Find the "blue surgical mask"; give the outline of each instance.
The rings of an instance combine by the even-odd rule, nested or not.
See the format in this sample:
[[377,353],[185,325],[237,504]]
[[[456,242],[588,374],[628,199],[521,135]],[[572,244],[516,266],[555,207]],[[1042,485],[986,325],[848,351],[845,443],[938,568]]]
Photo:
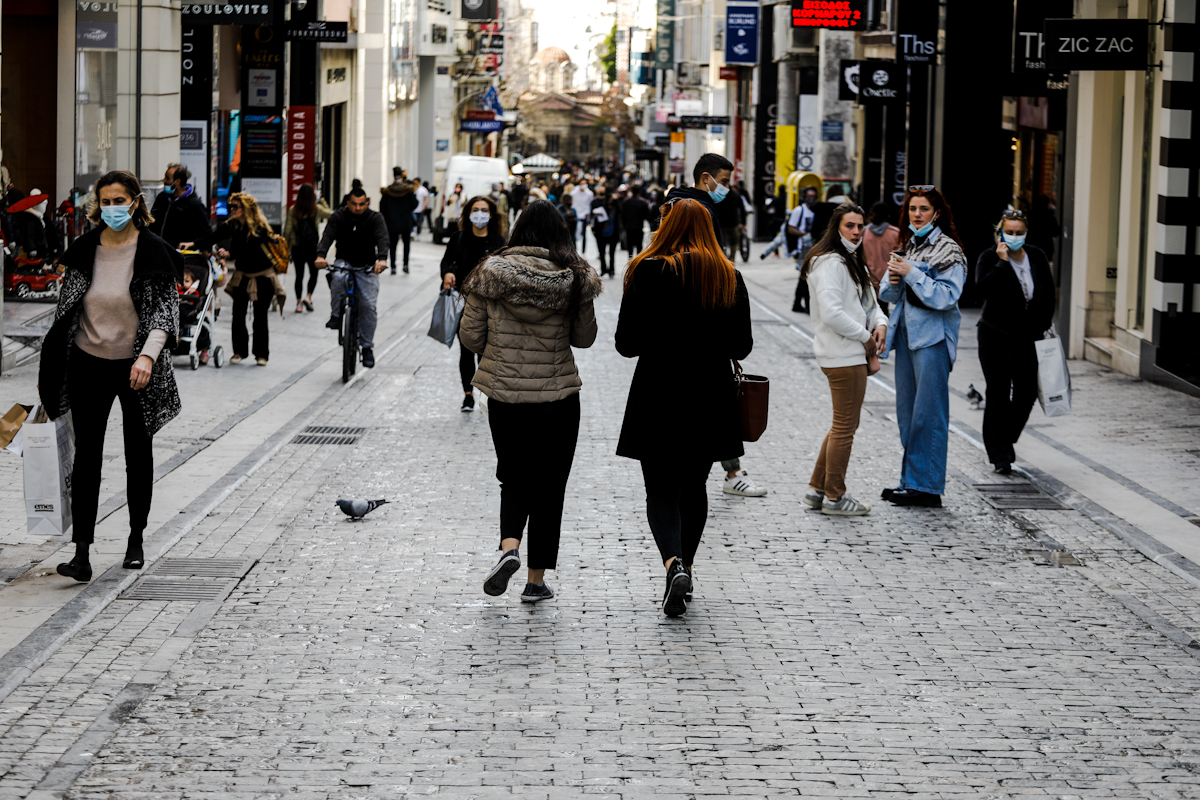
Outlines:
[[714,203],[719,203],[723,201],[729,192],[729,188],[717,182],[715,189],[707,191]]
[[122,206],[116,205],[101,207],[101,214],[102,220],[107,226],[115,231],[121,231],[127,226],[131,219],[132,213],[132,205],[126,205]]
[[1024,247],[1026,239],[1025,235],[1018,235],[1002,234],[1002,239],[1010,251],[1020,250]]
[[937,217],[936,216],[927,224],[919,229],[917,228],[910,222],[908,226],[914,235],[918,237],[923,237],[931,233],[934,228]]

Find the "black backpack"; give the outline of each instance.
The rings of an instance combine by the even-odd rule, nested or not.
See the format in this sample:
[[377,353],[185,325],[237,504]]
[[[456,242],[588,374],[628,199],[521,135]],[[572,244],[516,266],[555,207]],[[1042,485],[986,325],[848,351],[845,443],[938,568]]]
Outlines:
[[297,225],[296,236],[297,244],[302,247],[309,248],[316,248],[319,243],[318,230],[315,218],[302,218]]

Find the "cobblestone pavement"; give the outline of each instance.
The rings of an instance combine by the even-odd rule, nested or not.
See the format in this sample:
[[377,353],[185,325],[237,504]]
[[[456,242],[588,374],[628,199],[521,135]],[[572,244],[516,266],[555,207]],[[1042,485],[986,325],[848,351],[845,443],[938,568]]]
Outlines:
[[[612,350],[620,286],[610,281],[597,307],[602,336],[578,357],[583,380],[583,428],[571,483],[559,569],[548,576],[559,597],[535,606],[481,594],[482,576],[495,558],[498,493],[486,416],[458,412],[456,353],[418,334],[403,339],[370,374],[314,411],[314,419],[351,416],[368,429],[356,445],[287,445],[169,552],[171,557],[253,558],[256,564],[222,603],[117,600],[0,703],[0,798],[367,798],[430,794],[454,798],[615,796],[1048,797],[1200,798],[1200,720],[1196,715],[1200,589],[1158,566],[1075,510],[995,510],[970,485],[995,479],[978,449],[953,437],[946,510],[877,509],[866,519],[834,519],[804,510],[798,501],[830,417],[828,390],[804,339],[768,312],[755,310],[756,347],[745,368],[772,379],[771,425],[763,441],[751,446],[743,465],[772,492],[762,500],[723,495],[714,469],[709,526],[697,565],[697,599],[685,619],[668,621],[657,610],[663,577],[644,519],[638,466],[613,456],[632,365]],[[850,491],[870,500],[894,481],[900,453],[886,392],[872,383],[849,474]],[[360,523],[347,522],[331,501],[346,494],[392,500]],[[663,407],[689,401],[685,385]]]

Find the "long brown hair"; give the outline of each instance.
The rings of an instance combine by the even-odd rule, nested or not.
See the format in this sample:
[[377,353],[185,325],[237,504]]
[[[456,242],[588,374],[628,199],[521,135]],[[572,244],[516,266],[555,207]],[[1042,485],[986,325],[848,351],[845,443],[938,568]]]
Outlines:
[[589,264],[576,250],[571,232],[562,215],[552,203],[546,200],[536,199],[524,209],[514,225],[506,246],[492,254],[496,257],[502,257],[513,247],[534,247],[547,249],[550,261],[560,268],[571,269],[573,276],[573,282],[568,307],[568,317],[577,315],[581,300],[582,288],[588,277]]
[[847,268],[856,286],[872,285],[864,259],[861,245],[852,253],[844,247],[841,241],[840,224],[846,215],[852,213],[858,214],[866,222],[862,207],[852,203],[843,203],[836,208],[820,240],[812,246],[805,258],[800,276],[806,280],[811,271],[814,261],[822,255],[832,253],[840,256]]
[[629,263],[624,278],[624,290],[628,291],[638,266],[647,259],[661,259],[685,284],[689,284],[699,292],[702,308],[729,308],[735,304],[737,282],[735,266],[725,257],[713,230],[711,216],[705,207],[695,200],[681,199],[666,204],[662,221],[657,231],[653,233],[650,245]]
[[936,188],[928,189],[919,188],[915,191],[907,191],[901,206],[899,227],[900,231],[898,247],[903,250],[914,234],[909,227],[908,205],[913,196],[923,196],[927,198],[937,214],[933,224],[962,247],[962,243],[955,226],[952,210],[941,191]]
[[297,219],[314,219],[317,214],[317,206],[315,190],[312,184],[304,183],[300,187],[297,193],[296,201],[293,206],[294,211]]
[[138,229],[143,228],[155,221],[150,214],[138,179],[133,173],[126,170],[112,170],[105,174],[96,182],[89,201],[87,217],[94,224],[98,226],[103,225],[100,202],[100,189],[119,183],[131,196],[131,221]]

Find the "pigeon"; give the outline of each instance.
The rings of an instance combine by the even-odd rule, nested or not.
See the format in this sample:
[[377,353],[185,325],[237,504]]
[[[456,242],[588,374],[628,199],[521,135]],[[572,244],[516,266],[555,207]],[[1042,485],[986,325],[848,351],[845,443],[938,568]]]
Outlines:
[[360,520],[367,514],[379,507],[390,502],[385,499],[372,500],[360,499],[346,500],[348,499],[339,499],[334,502],[342,511],[345,514],[355,521]]
[[966,397],[970,402],[972,409],[983,409],[985,404],[984,398],[976,388],[971,384],[969,384],[969,390]]

